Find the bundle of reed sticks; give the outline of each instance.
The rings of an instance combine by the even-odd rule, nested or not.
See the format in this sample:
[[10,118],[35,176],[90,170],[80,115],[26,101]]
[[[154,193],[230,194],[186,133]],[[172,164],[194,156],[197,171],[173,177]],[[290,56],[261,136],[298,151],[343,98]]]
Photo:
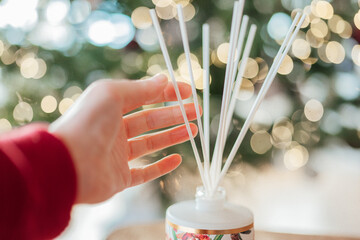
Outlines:
[[250,27],[247,36],[246,42],[244,48],[245,37],[247,32],[249,19],[247,15],[243,15],[245,0],[239,0],[234,3],[229,44],[228,56],[225,74],[219,125],[213,155],[210,162],[210,121],[209,117],[210,113],[209,89],[210,73],[209,75],[210,56],[209,58],[210,49],[209,24],[203,24],[202,29],[202,40],[203,54],[202,58],[204,74],[203,75],[203,123],[201,120],[199,106],[191,62],[189,42],[183,12],[182,5],[177,5],[177,10],[182,40],[185,55],[191,84],[194,103],[196,111],[202,154],[202,161],[197,147],[186,115],[184,105],[177,84],[173,68],[156,13],[154,9],[149,10],[157,34],[161,50],[171,79],[173,83],[178,101],[190,139],[195,158],[204,187],[206,196],[211,198],[214,194],[229,168],[250,126],[259,107],[270,87],[283,61],[296,37],[298,32],[306,17],[306,13],[298,13],[295,17],[275,58],[252,107],[230,152],[224,164],[223,163],[223,154],[229,130],[241,84],[253,43],[257,27],[253,23]]

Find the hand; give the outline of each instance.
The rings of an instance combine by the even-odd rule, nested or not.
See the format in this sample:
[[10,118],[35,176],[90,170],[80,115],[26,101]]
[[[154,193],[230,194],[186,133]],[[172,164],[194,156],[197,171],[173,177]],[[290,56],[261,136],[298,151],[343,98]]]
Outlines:
[[[129,187],[144,183],[159,177],[175,169],[181,162],[181,157],[177,154],[168,156],[152,164],[139,168],[129,168],[128,162],[134,159],[156,151],[188,140],[188,134],[184,125],[159,132],[138,136],[150,130],[159,129],[182,123],[183,119],[179,106],[174,106],[140,111],[124,116],[123,115],[143,105],[177,100],[173,86],[164,75],[157,75],[151,79],[134,81],[124,80],[120,81],[100,80],[88,87],[77,101],[63,116],[50,125],[49,130],[63,141],[68,148],[73,159],[78,179],[78,191],[76,199],[76,203],[94,203],[104,201],[116,193]],[[182,98],[188,98],[191,94],[191,87],[184,83],[178,83]],[[194,104],[185,104],[188,120],[196,119]],[[192,134],[197,135],[197,125],[191,124]]]

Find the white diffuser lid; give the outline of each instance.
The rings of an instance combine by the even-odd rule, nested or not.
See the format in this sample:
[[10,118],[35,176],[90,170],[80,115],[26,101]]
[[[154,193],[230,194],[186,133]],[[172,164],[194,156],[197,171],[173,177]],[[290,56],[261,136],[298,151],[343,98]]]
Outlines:
[[253,224],[253,215],[251,211],[244,207],[228,203],[225,202],[225,191],[220,188],[214,199],[207,198],[200,194],[197,194],[197,199],[195,200],[180,202],[173,205],[168,208],[166,214],[167,221],[168,221],[175,225],[195,229],[217,230],[234,229],[242,228]]

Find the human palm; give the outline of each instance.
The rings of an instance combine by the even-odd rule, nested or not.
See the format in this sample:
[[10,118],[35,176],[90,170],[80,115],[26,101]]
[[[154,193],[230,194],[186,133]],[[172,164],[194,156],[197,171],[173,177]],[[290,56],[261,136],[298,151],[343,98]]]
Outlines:
[[[181,157],[177,154],[168,156],[152,164],[142,167],[130,168],[128,162],[134,159],[164,148],[186,141],[189,137],[184,125],[153,133],[141,135],[149,131],[164,128],[183,123],[183,118],[178,106],[174,106],[140,111],[123,116],[129,112],[143,105],[176,100],[176,96],[173,87],[162,74],[149,80],[131,81],[117,81],[103,80],[91,85],[82,95],[69,111],[51,125],[49,130],[62,139],[69,150],[73,159],[78,178],[78,191],[76,201],[80,203],[93,203],[106,200],[116,193],[130,187],[152,180],[173,170],[181,163]],[[187,84],[179,83],[178,85],[183,99],[191,96],[191,89]],[[194,104],[185,105],[188,117],[191,121],[196,118]],[[197,132],[197,127],[191,123],[191,128],[194,136]]]

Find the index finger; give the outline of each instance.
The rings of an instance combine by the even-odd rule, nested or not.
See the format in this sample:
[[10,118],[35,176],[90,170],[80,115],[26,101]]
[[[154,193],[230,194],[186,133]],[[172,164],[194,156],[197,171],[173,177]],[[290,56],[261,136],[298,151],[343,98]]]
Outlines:
[[[168,101],[175,101],[177,100],[175,92],[174,87],[167,79],[166,75],[158,75],[148,80],[124,81],[114,82],[119,89],[123,103],[122,113],[126,113],[139,107],[150,104],[163,102]],[[185,99],[191,96],[191,88],[188,84],[179,82],[178,85],[181,97]]]

